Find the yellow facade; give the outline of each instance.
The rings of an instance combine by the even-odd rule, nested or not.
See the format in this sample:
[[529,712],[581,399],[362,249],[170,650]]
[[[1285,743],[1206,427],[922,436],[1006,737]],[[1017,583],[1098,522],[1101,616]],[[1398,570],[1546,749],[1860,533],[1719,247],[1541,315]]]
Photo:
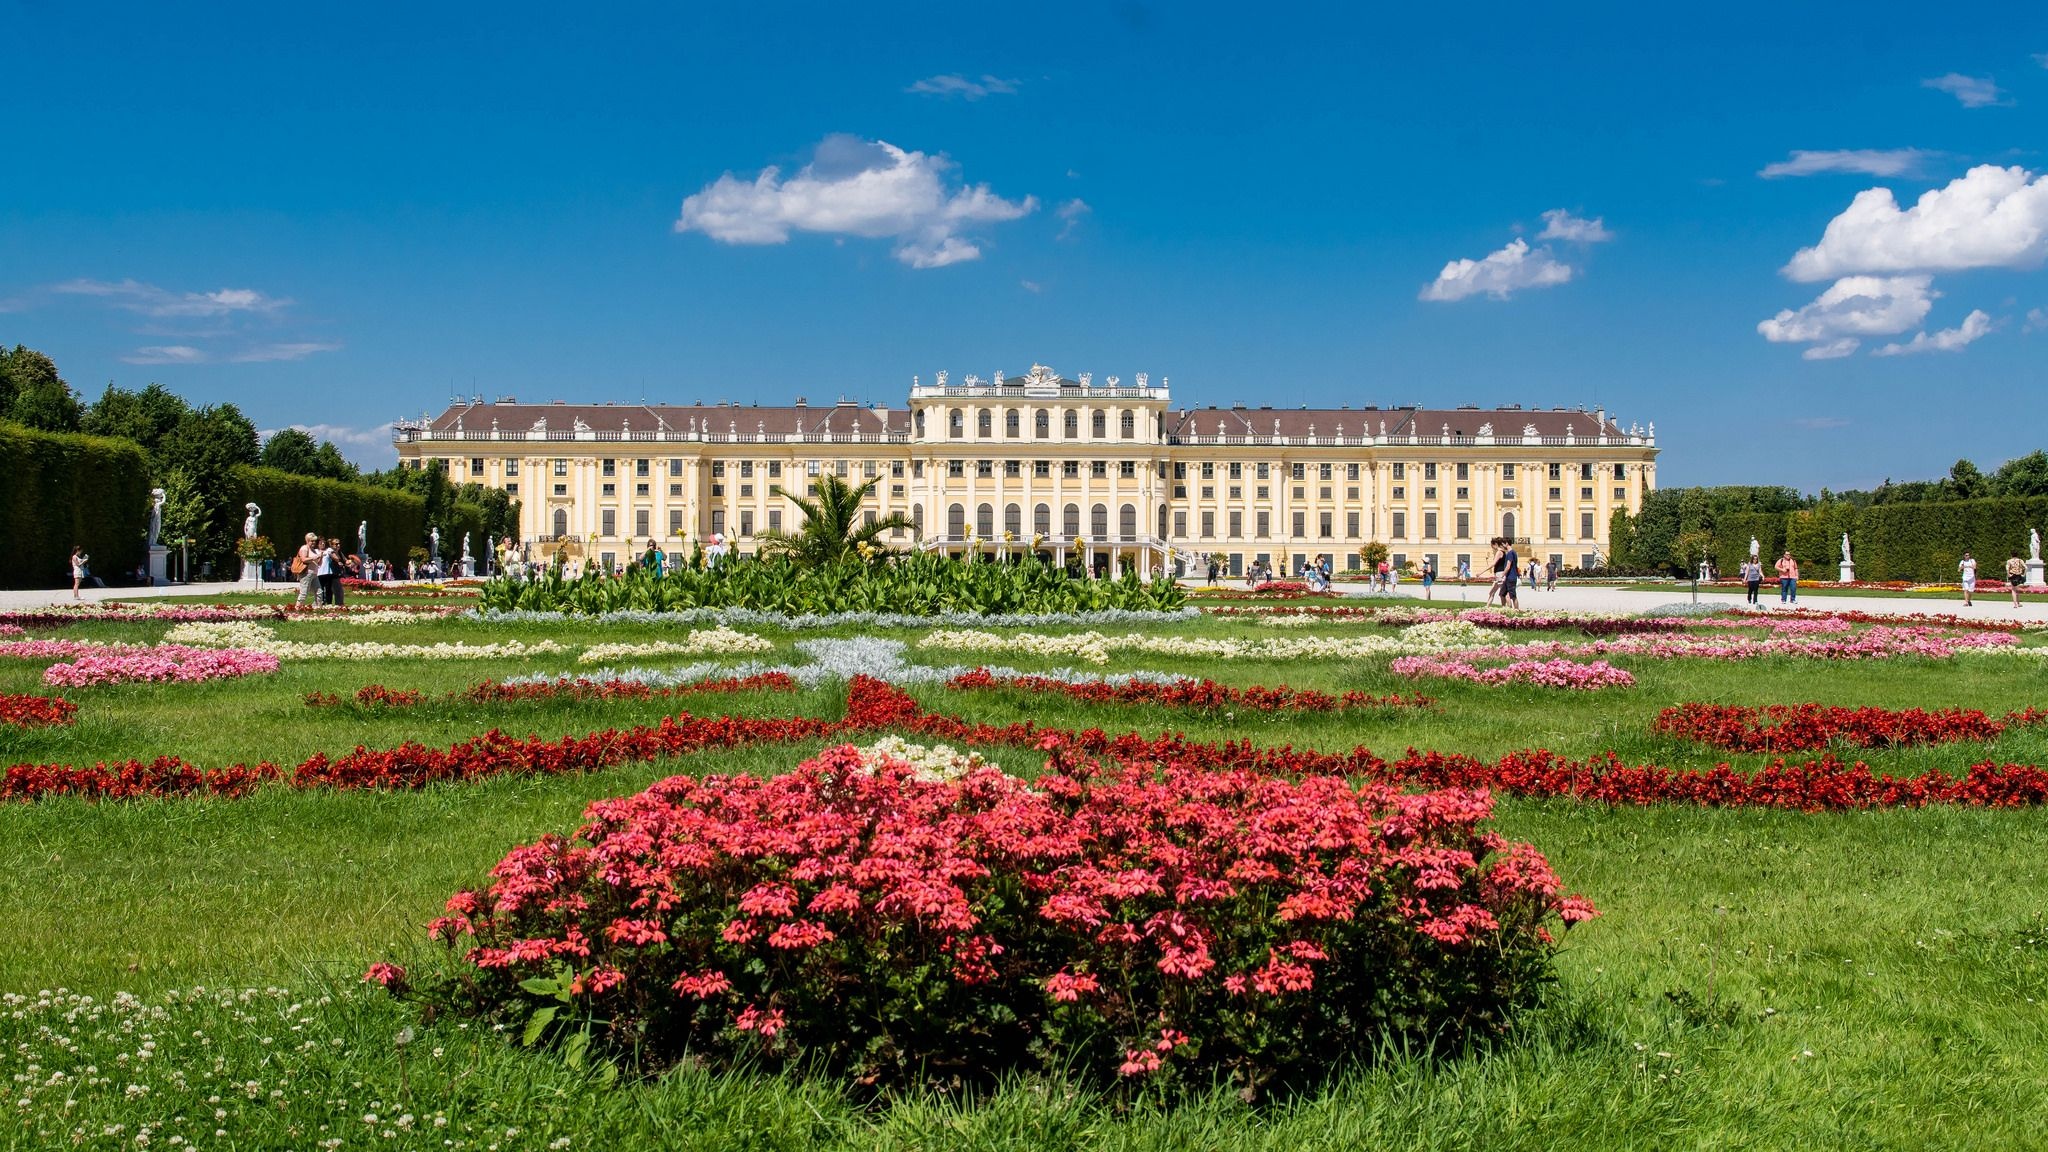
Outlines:
[[1286,573],[1325,553],[1339,571],[1356,567],[1363,544],[1385,542],[1399,564],[1432,559],[1447,574],[1465,557],[1480,565],[1492,536],[1513,536],[1526,557],[1585,567],[1605,556],[1611,513],[1636,509],[1655,484],[1656,435],[1584,410],[1217,407],[1175,410],[1165,383],[1067,380],[1039,365],[1025,376],[913,384],[907,407],[664,405],[463,404],[396,430],[401,461],[443,460],[453,481],[503,487],[521,503],[522,546],[531,558],[556,550],[617,565],[654,541],[669,549],[718,537],[746,553],[764,529],[796,529],[798,512],[772,488],[801,491],[810,478],[829,471],[855,483],[878,480],[869,508],[876,517],[901,512],[920,526],[900,537],[904,546],[1013,553],[1032,549],[1106,570],[1199,570],[1211,555],[1232,575],[1261,560]]

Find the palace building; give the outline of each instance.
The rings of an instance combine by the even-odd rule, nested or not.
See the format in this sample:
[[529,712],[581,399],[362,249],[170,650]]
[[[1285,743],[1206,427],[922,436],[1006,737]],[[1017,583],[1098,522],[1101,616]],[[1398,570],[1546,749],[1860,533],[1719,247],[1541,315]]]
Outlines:
[[1603,411],[1578,408],[1172,406],[1166,381],[1069,378],[1036,364],[1026,375],[912,383],[906,408],[854,404],[764,406],[470,402],[394,428],[402,465],[442,460],[453,482],[497,486],[519,501],[528,557],[561,555],[614,566],[656,541],[666,548],[720,537],[739,552],[751,551],[760,531],[797,528],[798,511],[774,489],[802,492],[809,479],[829,472],[856,484],[876,479],[869,515],[905,514],[918,528],[901,536],[903,547],[1016,554],[1031,550],[1105,572],[1195,570],[1213,555],[1232,576],[1263,559],[1277,572],[1295,572],[1322,553],[1340,570],[1357,568],[1365,543],[1384,542],[1398,565],[1430,559],[1447,575],[1465,558],[1480,566],[1492,536],[1514,537],[1524,557],[1587,568],[1606,556],[1611,513],[1636,509],[1655,484],[1655,428],[1624,427]]

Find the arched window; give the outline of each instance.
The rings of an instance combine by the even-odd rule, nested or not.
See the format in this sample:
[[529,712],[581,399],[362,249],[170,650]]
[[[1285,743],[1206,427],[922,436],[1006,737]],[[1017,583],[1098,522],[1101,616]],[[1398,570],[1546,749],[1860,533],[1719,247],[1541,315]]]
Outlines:
[[1098,541],[1107,537],[1109,524],[1107,507],[1103,504],[1097,503],[1092,506],[1090,513],[1090,535]]
[[1502,528],[1502,535],[1512,539],[1516,536],[1516,518],[1512,512],[1503,513]]
[[1035,505],[1033,520],[1033,533],[1039,535],[1048,535],[1052,533],[1051,510],[1049,505],[1042,503]]
[[1120,538],[1126,540],[1134,539],[1138,532],[1138,525],[1137,512],[1135,506],[1130,504],[1125,504],[1120,507],[1118,533]]
[[1050,421],[1049,414],[1046,410],[1041,409],[1036,412],[1034,419],[1034,434],[1036,438],[1044,439],[1049,438]]
[[947,522],[947,534],[949,538],[957,539],[965,537],[966,532],[966,516],[964,506],[955,502],[948,507]]
[[1070,439],[1078,437],[1079,433],[1078,413],[1071,409],[1064,412],[1063,421],[1063,436]]
[[950,438],[959,438],[963,436],[964,429],[963,424],[963,415],[960,409],[949,409],[948,430]]
[[1169,515],[1168,508],[1164,503],[1158,507],[1157,522],[1157,536],[1162,540],[1168,539],[1168,531]]
[[992,436],[992,416],[990,410],[982,409],[977,412],[977,432],[978,436],[985,438]]
[[1106,429],[1106,413],[1099,409],[1092,412],[1091,423],[1091,431],[1093,436],[1097,438],[1105,438],[1107,434]]
[[1015,503],[1006,504],[1004,515],[1004,530],[1013,534],[1021,534],[1023,530],[1021,506]]
[[1081,514],[1078,504],[1069,503],[1063,507],[1062,534],[1070,538],[1079,536],[1081,532]]
[[568,513],[566,508],[556,508],[553,513],[553,534],[558,538],[566,537],[568,533]]
[[921,438],[925,435],[926,427],[925,411],[921,410],[916,413],[915,420],[915,431],[917,436]]
[[1125,439],[1135,438],[1135,414],[1127,409],[1122,411],[1119,421],[1120,433],[1121,437]]
[[1016,409],[1008,409],[1005,414],[1005,436],[1009,438],[1016,438],[1021,434],[1020,422],[1020,415]]
[[992,505],[987,503],[978,504],[976,515],[976,534],[984,539],[994,535],[994,510]]
[[913,505],[911,516],[914,535],[921,537],[924,529],[924,515],[922,503]]

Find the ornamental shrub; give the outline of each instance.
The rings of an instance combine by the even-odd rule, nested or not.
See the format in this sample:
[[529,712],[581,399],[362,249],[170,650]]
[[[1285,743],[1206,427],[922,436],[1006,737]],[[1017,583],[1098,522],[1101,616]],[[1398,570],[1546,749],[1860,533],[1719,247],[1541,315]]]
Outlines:
[[[291,474],[272,469],[243,466],[234,470],[237,498],[229,509],[239,535],[244,503],[254,502],[264,509],[261,527],[268,537],[278,542],[278,553],[289,559],[307,532],[341,540],[345,552],[355,552],[359,524],[368,521],[370,555],[395,560],[426,534],[426,502],[419,496],[382,487]],[[473,548],[481,554],[484,542],[479,535]]]
[[110,438],[46,432],[0,423],[0,542],[0,588],[61,587],[69,584],[69,555],[74,544],[83,544],[93,573],[114,585],[145,560],[150,480],[142,450],[132,442]]
[[[1488,831],[1489,793],[1455,788],[1419,793],[1327,775],[1291,780],[1249,770],[1184,767],[1175,757],[1094,760],[1054,737],[1046,772],[1030,785],[986,767],[952,780],[921,778],[912,766],[842,745],[779,777],[672,777],[635,796],[594,802],[575,836],[551,835],[506,855],[485,887],[458,892],[429,931],[455,949],[461,963],[422,992],[432,1003],[494,1018],[530,1042],[627,1055],[654,1069],[688,1057],[718,1067],[761,1066],[834,1076],[863,1091],[982,1088],[1007,1073],[1063,1070],[1093,1082],[1205,1087],[1222,1077],[1252,1097],[1312,1082],[1393,1040],[1456,1046],[1501,1031],[1551,977],[1552,924],[1591,917],[1590,904],[1566,894],[1539,852]],[[383,965],[368,978],[402,987],[402,974]]]

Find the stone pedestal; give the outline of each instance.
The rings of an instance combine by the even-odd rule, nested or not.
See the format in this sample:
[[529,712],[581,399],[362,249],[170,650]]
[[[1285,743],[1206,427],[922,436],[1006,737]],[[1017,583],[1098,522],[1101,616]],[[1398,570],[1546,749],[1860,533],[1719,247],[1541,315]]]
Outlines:
[[241,582],[252,585],[261,585],[261,562],[245,559],[242,561]]
[[2032,559],[2027,562],[2025,578],[2026,586],[2030,588],[2048,588],[2048,574],[2044,574],[2044,561],[2037,559]]
[[472,577],[475,575],[474,568],[474,560],[468,557],[464,557],[460,563],[460,569],[462,577]]
[[1844,583],[1853,583],[1856,578],[1854,572],[1854,567],[1853,563],[1845,562],[1839,566],[1839,580]]
[[150,586],[163,586],[168,584],[167,573],[167,562],[168,548],[161,546],[153,546],[148,549],[148,569]]

